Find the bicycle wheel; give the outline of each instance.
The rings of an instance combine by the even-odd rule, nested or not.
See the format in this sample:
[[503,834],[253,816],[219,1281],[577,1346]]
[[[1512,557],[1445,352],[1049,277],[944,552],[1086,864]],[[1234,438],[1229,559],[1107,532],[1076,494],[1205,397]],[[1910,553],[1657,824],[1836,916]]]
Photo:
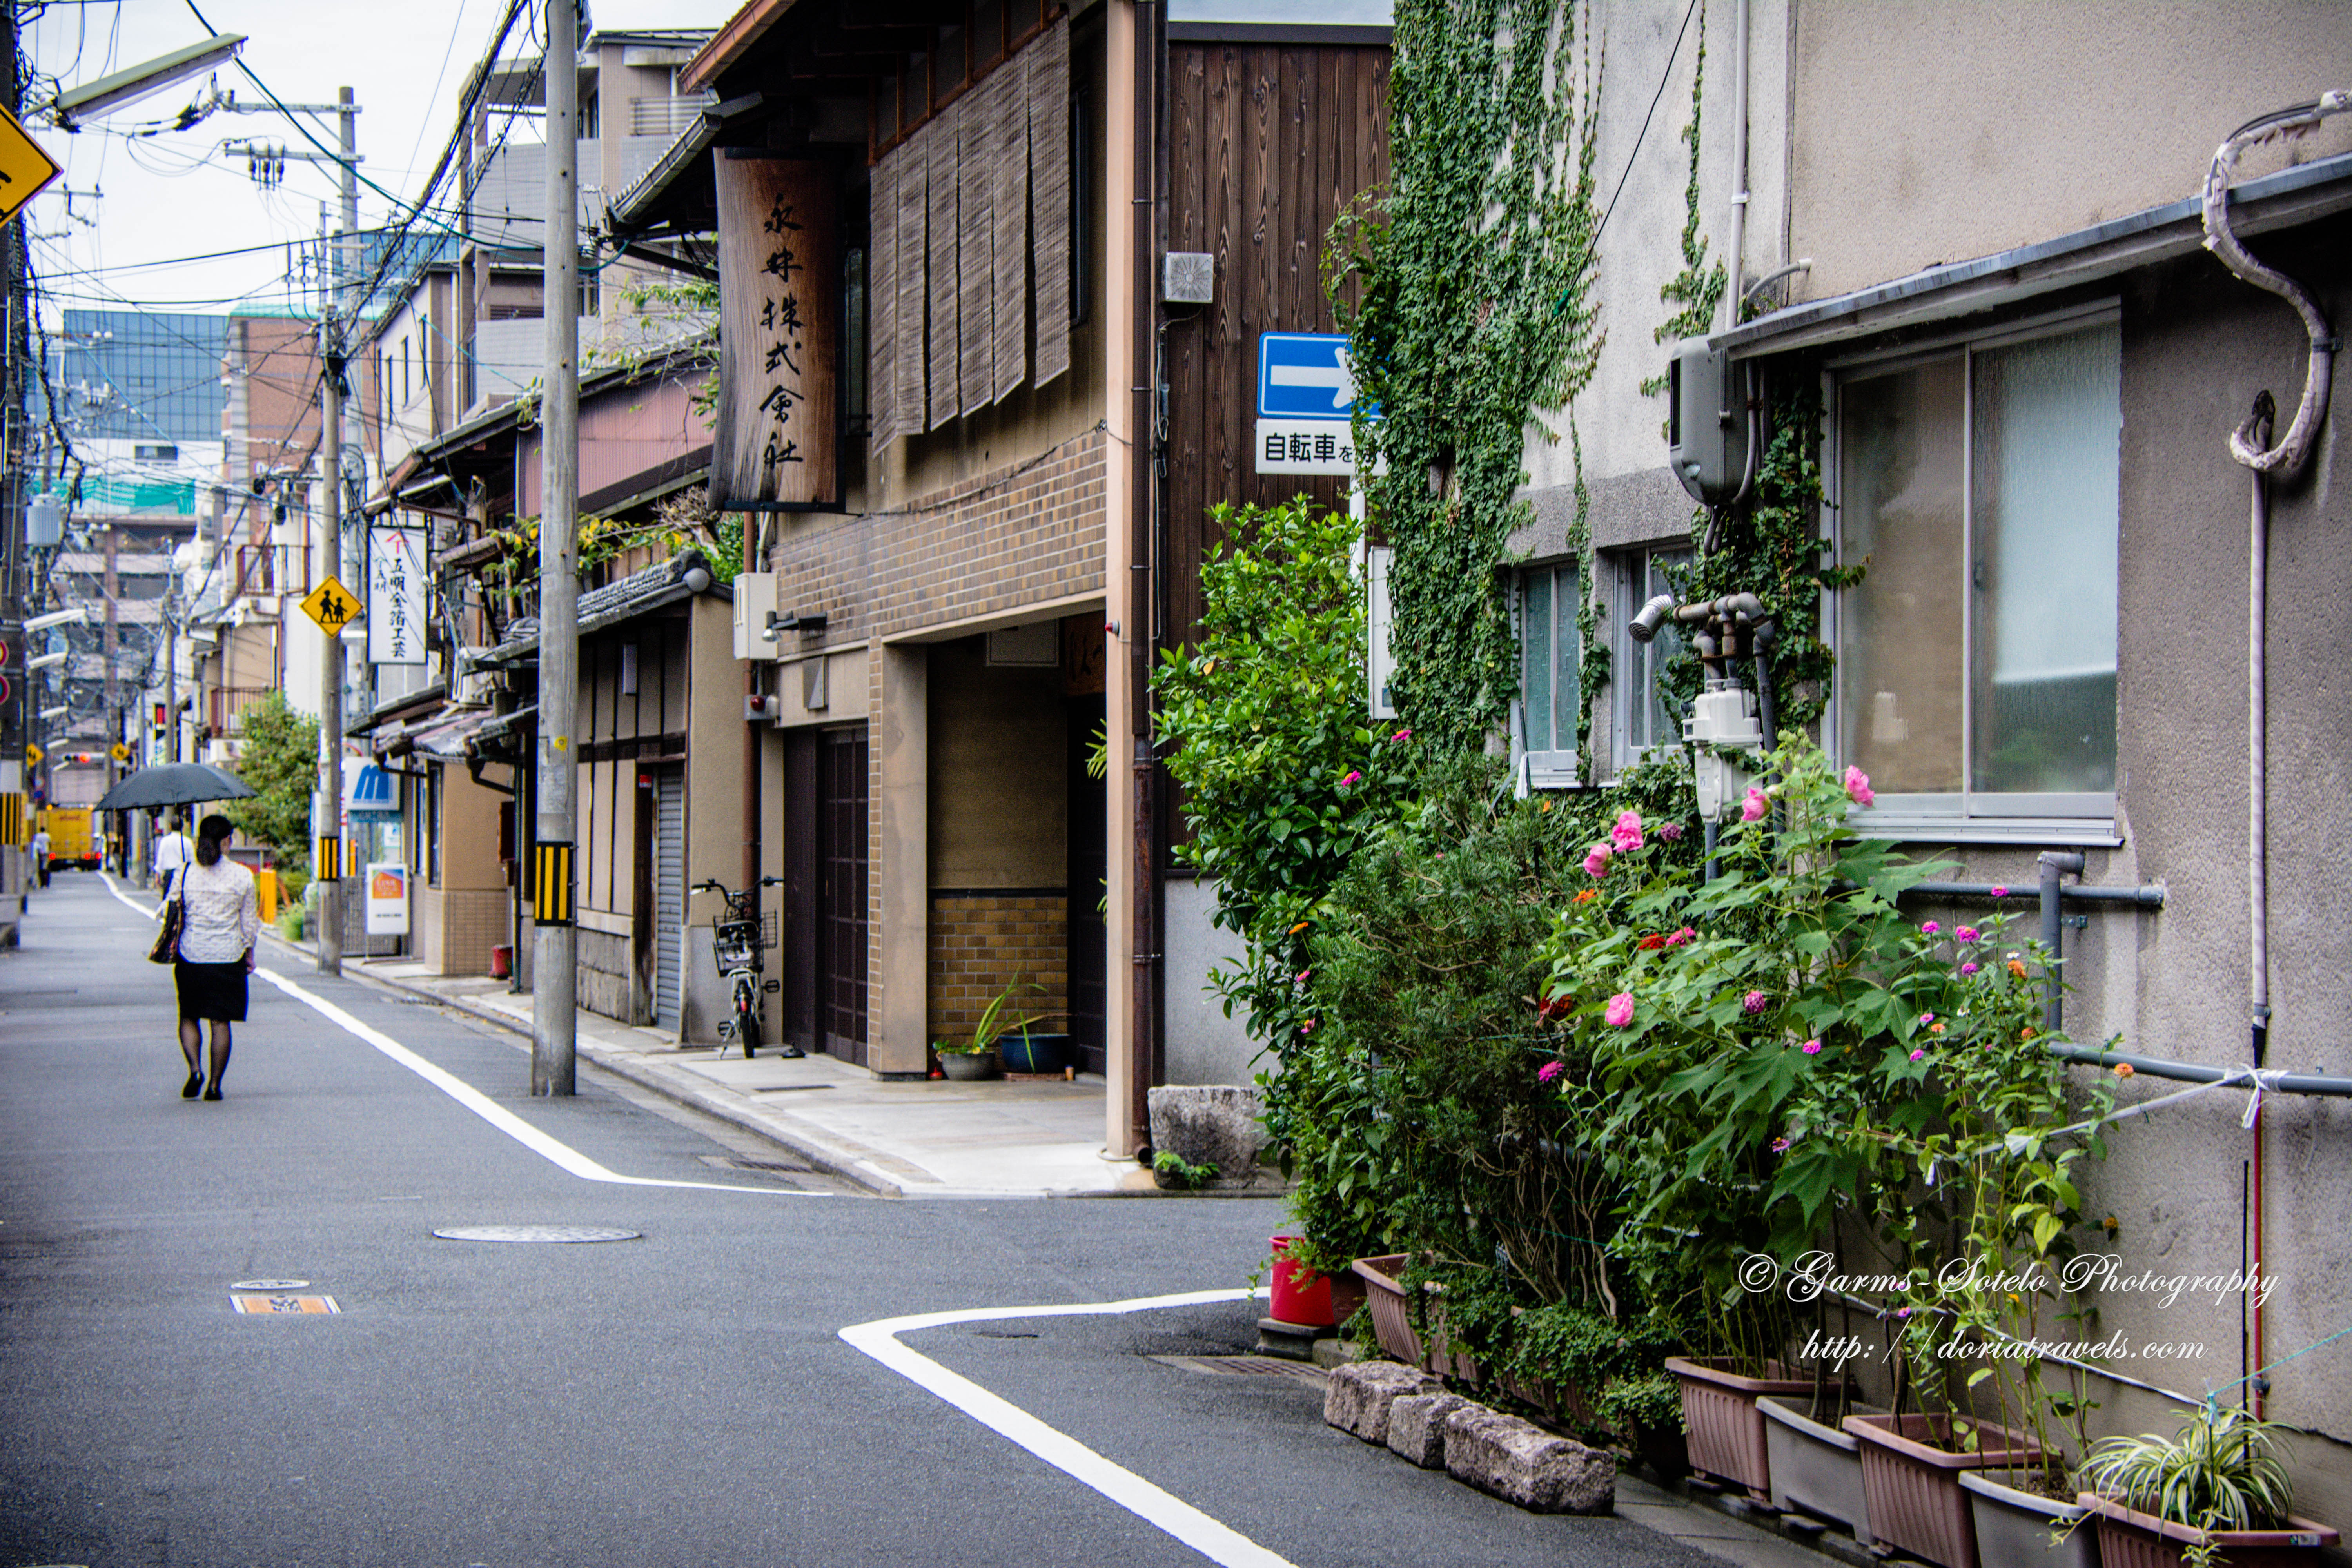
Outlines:
[[741,1046],[744,1059],[752,1059],[760,1037],[759,997],[756,980],[746,979],[738,981],[735,990],[735,1037]]

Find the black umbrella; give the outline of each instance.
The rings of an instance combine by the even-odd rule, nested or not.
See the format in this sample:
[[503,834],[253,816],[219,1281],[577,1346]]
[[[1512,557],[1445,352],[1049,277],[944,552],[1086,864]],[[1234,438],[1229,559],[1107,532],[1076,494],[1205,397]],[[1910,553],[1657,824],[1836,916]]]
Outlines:
[[257,793],[234,774],[207,763],[178,763],[150,766],[124,779],[107,793],[95,808],[100,812],[154,808],[250,797]]

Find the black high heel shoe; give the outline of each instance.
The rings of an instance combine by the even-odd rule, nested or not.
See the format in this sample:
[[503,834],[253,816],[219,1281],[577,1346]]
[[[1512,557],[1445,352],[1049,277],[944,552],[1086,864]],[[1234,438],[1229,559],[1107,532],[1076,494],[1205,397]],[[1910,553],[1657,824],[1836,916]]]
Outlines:
[[192,1069],[182,1091],[182,1099],[186,1100],[193,1100],[197,1098],[205,1084],[205,1075],[201,1069]]

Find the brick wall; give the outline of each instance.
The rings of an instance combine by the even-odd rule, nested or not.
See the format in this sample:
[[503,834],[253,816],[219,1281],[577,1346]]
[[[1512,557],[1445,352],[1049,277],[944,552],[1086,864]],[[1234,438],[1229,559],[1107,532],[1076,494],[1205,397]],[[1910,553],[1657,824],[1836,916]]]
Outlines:
[[487,974],[490,970],[490,947],[506,942],[508,896],[506,889],[450,889],[419,885],[414,890],[413,952],[430,973],[446,975]]
[[968,1037],[992,999],[1018,977],[1043,988],[1042,994],[1023,987],[1003,1011],[1013,1016],[1036,1013],[1057,1015],[1040,1023],[1040,1030],[1066,1033],[1068,943],[1066,898],[1062,894],[1008,890],[1000,894],[973,891],[935,892],[931,897],[929,949],[929,1027],[932,1040]]

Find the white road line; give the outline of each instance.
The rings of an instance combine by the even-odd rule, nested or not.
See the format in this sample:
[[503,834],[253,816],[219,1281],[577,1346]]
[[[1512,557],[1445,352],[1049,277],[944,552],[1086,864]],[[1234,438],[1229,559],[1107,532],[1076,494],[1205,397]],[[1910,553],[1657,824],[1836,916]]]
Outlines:
[[[618,1173],[520,1118],[462,1080],[332,1004],[273,972],[260,968],[254,973],[415,1073],[494,1127],[570,1173],[585,1180],[614,1184],[807,1197],[831,1196],[822,1192],[635,1177]],[[140,908],[107,878],[107,885],[118,899],[135,909]]]
[[1249,1300],[1255,1292],[1245,1289],[1204,1291],[1104,1303],[973,1309],[898,1317],[842,1328],[840,1339],[1225,1568],[1293,1568],[1289,1562],[993,1394],[900,1342],[897,1336],[909,1331],[961,1323],[1049,1317],[1120,1314],[1169,1307]]

